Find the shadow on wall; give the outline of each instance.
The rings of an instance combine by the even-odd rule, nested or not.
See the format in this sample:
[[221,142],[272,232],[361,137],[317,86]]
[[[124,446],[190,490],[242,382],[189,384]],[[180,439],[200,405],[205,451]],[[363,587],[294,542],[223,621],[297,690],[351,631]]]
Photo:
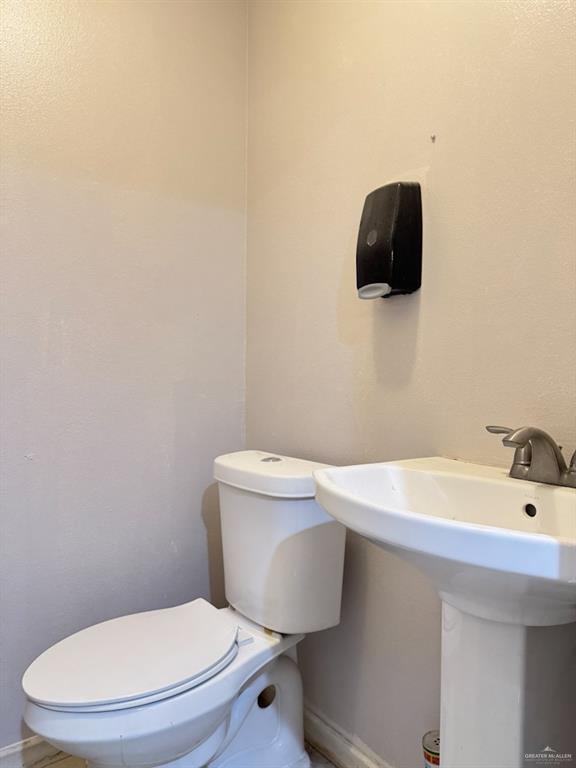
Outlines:
[[[335,627],[321,632],[306,635],[299,658],[305,683],[306,703],[317,711],[316,702],[320,700],[314,688],[314,682],[319,679],[334,681],[330,686],[331,697],[336,701],[345,697],[350,712],[358,712],[357,701],[362,694],[361,687],[362,683],[356,664],[348,664],[335,668],[333,662],[337,655],[324,652],[326,648],[345,647],[347,658],[358,660],[362,658],[362,651],[365,645],[368,616],[367,596],[369,592],[367,558],[358,556],[358,550],[370,546],[368,542],[348,529],[346,539],[346,544],[341,612],[341,623]],[[332,716],[341,713],[330,711]],[[317,669],[320,663],[323,669]]]
[[[576,623],[556,626],[529,627],[526,636],[525,676],[526,702],[526,709],[524,713],[524,725],[523,744],[526,753],[539,753],[548,746],[560,753],[576,754],[576,731],[573,726],[576,713]],[[559,654],[563,659],[563,664],[558,664]],[[554,648],[554,654],[550,654],[550,648]]]
[[[439,726],[439,695],[423,701],[420,681],[429,679],[432,690],[439,691],[440,620],[439,599],[421,573],[391,553],[382,552],[375,544],[348,530],[347,540],[341,622],[336,628],[306,636],[299,655],[308,707],[336,723],[346,723],[346,732],[369,745],[378,744],[379,754],[392,753],[391,764],[404,765],[401,749],[395,754],[395,745],[415,744],[414,735]],[[425,653],[418,652],[422,637],[428,638]],[[411,747],[416,755],[420,749],[418,744]],[[380,660],[375,668],[374,657]]]
[[[419,290],[413,294],[386,299],[360,300],[355,289],[356,281],[356,267],[354,257],[345,258],[341,276],[337,309],[338,315],[338,335],[341,342],[349,346],[364,350],[363,365],[371,365],[379,383],[388,389],[397,389],[405,386],[411,379],[415,361],[420,313],[421,294]],[[347,249],[348,254],[355,254],[355,242],[350,242]],[[366,345],[371,341],[371,349]]]
[[[356,451],[347,463],[406,458],[434,453],[435,448],[420,416],[421,410],[427,406],[423,398],[412,399],[410,410],[406,410],[406,391],[414,389],[422,327],[423,296],[420,291],[387,299],[362,300],[357,297],[355,269],[354,247],[350,242],[342,268],[337,306],[338,338],[354,357],[353,379],[347,384],[354,396],[350,397],[351,417],[356,438],[346,441],[361,446],[361,452]],[[391,426],[395,429],[393,442],[385,438]],[[398,429],[398,414],[401,410],[403,421],[402,429]],[[393,443],[394,455],[389,454]]]
[[212,483],[203,494],[201,515],[206,529],[208,557],[210,600],[216,607],[223,607],[227,605],[225,595],[222,548],[221,526],[217,483]]
[[420,291],[413,294],[387,299],[374,300],[372,312],[372,333],[374,366],[378,382],[388,389],[402,388],[412,377],[416,356],[421,297]]

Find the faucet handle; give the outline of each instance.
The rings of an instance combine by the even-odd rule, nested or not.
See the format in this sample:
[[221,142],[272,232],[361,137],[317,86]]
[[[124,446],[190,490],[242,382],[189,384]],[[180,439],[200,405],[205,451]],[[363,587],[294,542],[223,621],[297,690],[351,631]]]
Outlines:
[[[517,446],[515,451],[512,468],[511,467],[510,476],[518,478],[524,477],[530,466],[532,457],[532,449],[530,443],[527,443],[523,446]],[[507,436],[503,439],[504,445],[507,445],[506,438],[508,436],[512,434],[515,430],[509,427],[493,425],[488,425],[484,428],[491,434],[499,434]]]
[[505,427],[503,426],[488,425],[484,428],[490,433],[495,434],[511,434],[514,430],[514,428]]

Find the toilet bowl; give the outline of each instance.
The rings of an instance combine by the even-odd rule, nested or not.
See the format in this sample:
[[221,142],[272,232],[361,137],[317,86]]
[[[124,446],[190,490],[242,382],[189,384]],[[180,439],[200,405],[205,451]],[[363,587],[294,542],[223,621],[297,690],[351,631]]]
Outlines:
[[[229,608],[220,610],[200,599],[179,607],[146,613],[107,622],[71,636],[51,649],[51,654],[40,657],[27,671],[23,683],[28,696],[25,718],[31,728],[63,751],[82,757],[94,766],[147,766],[168,765],[185,756],[188,768],[210,764],[231,741],[254,707],[258,708],[258,697],[268,686],[275,685],[276,708],[283,707],[284,721],[298,722],[298,700],[290,695],[300,683],[298,669],[294,662],[283,654],[296,644],[303,636],[267,633]],[[148,666],[158,638],[178,623],[181,635],[170,643],[169,654],[160,654],[153,671]],[[307,766],[300,749],[292,749],[294,766]],[[144,647],[134,645],[130,657],[126,652],[140,633],[152,632],[144,635]],[[162,660],[170,661],[170,665],[162,669]],[[255,727],[260,731],[264,725],[263,721]],[[117,649],[116,657],[109,651]]]
[[309,762],[303,743],[301,679],[294,650],[306,632],[338,624],[345,531],[314,502],[311,474],[318,464],[251,451],[218,458],[215,469],[220,488],[226,591],[231,606],[220,610],[200,598],[179,606],[121,617],[82,630],[48,649],[31,664],[22,679],[27,701],[24,717],[30,728],[59,749],[87,760],[90,768],[153,768],[157,766],[200,768],[307,768]]

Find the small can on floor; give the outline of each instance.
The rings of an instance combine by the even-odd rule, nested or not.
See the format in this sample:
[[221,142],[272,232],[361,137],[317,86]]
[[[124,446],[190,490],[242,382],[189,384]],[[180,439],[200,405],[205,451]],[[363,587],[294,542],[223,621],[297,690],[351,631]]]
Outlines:
[[424,734],[422,740],[422,744],[425,762],[425,768],[434,768],[440,765],[440,735],[438,730],[431,730]]

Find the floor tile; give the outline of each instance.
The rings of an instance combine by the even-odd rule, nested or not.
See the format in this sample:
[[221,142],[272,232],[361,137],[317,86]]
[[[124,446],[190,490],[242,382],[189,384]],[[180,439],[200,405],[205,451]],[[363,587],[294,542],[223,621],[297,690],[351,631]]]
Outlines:
[[86,768],[86,764],[84,760],[66,755],[63,752],[53,757],[42,761],[38,766],[35,764],[30,768]]

